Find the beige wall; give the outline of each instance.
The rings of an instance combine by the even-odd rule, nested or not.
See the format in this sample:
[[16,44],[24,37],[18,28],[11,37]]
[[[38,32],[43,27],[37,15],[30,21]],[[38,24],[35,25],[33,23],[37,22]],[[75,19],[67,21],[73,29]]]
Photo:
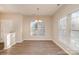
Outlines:
[[63,17],[69,14],[78,10],[79,10],[79,5],[75,4],[71,4],[73,5],[63,5],[52,17],[52,28],[53,32],[52,33],[53,37],[51,38],[55,39],[59,39],[57,38],[58,36],[58,20]]
[[[64,50],[65,48],[67,49],[68,47],[67,46],[69,46],[68,44],[70,44],[70,43],[66,44],[66,48],[65,45],[61,44],[61,41],[59,40],[59,35],[58,34],[59,34],[59,30],[58,30],[58,22],[60,18],[64,17],[64,16],[69,16],[68,14],[72,13],[71,13],[79,10],[79,5],[78,4],[73,4],[71,5],[69,4],[69,5],[64,5],[52,16],[52,40],[58,43],[57,44],[59,44],[59,45],[64,47]],[[66,39],[69,42],[70,38]],[[68,22],[70,20],[70,18],[68,18]],[[67,24],[68,25],[68,24]],[[66,37],[67,38],[67,37]],[[62,39],[63,40],[63,39]],[[69,50],[69,49],[68,49]],[[72,50],[71,50],[72,51]],[[69,51],[70,52],[70,51]],[[74,51],[73,52],[74,52]]]
[[16,34],[15,41],[15,42],[11,39],[10,43],[11,42],[10,46],[11,45],[12,45],[16,43],[20,43],[24,40],[51,40],[52,38],[51,37],[52,31],[51,33],[52,29],[51,26],[52,28],[51,24],[51,20],[52,21],[50,16],[42,16],[39,18],[45,22],[45,36],[41,36],[39,37],[35,36],[31,36],[30,31],[30,25],[31,21],[35,18],[32,16],[26,16],[19,14],[1,14],[0,20],[1,24],[0,22],[1,26],[0,29],[1,27],[1,39],[3,39],[5,43],[5,50],[7,47],[7,39],[6,41],[7,37],[7,34],[11,32],[14,32]]
[[45,36],[38,36],[40,37],[35,36],[31,36],[30,27],[31,21],[35,19],[34,18],[33,16],[24,16],[24,20],[22,21],[24,21],[23,26],[23,36],[24,40],[51,40],[51,17],[49,16],[40,16],[40,19],[44,21],[45,23]]
[[35,18],[32,16],[26,16],[18,14],[2,14],[1,19],[2,20],[7,20],[8,23],[11,19],[11,22],[14,24],[10,24],[8,25],[12,25],[10,29],[7,25],[7,30],[5,31],[9,32],[13,31],[16,32],[16,42],[22,42],[24,40],[51,40],[52,38],[51,37],[52,31],[51,33],[52,29],[51,22],[52,21],[50,16],[42,16],[39,18],[45,22],[45,36],[41,36],[39,37],[35,36],[31,36],[30,31],[30,25],[31,21]]
[[[5,45],[6,47],[4,48],[7,48],[6,44],[7,46],[7,39],[6,41],[7,37],[7,34],[13,32],[15,33],[16,37],[15,38],[15,42],[13,43],[11,43],[11,45],[17,42],[18,43],[19,43],[23,41],[22,36],[22,26],[23,16],[19,14],[1,14],[1,19],[0,17],[1,22],[0,20],[1,24],[1,39],[3,39],[5,43]],[[12,38],[10,41],[12,42]]]

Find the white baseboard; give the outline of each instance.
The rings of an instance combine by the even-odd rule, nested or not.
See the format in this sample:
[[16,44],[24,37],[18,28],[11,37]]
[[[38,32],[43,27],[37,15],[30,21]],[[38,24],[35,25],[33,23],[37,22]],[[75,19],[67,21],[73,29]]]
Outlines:
[[56,40],[53,40],[53,42],[66,52],[67,54],[72,55],[74,54],[72,53],[71,52],[71,51],[61,43]]
[[53,40],[51,39],[23,39],[26,40]]

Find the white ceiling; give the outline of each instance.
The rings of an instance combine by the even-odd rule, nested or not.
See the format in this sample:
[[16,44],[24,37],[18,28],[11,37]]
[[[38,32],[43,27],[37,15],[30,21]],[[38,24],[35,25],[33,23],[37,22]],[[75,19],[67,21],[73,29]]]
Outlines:
[[[26,15],[38,15],[36,14],[43,15],[53,15],[55,11],[56,13],[56,10],[59,10],[57,9],[63,5],[56,6],[58,5],[56,4],[6,4],[8,5],[2,4],[4,5],[0,5],[0,12],[7,13],[18,13]],[[37,12],[37,8],[39,8],[39,13]]]

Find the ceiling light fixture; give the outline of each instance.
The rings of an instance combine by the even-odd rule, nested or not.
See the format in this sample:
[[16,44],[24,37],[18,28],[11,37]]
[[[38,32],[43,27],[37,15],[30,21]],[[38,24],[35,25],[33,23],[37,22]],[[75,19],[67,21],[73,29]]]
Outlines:
[[36,17],[35,15],[35,20],[36,22],[40,22],[40,21],[39,17],[40,19],[39,14],[39,8],[36,8],[37,12]]

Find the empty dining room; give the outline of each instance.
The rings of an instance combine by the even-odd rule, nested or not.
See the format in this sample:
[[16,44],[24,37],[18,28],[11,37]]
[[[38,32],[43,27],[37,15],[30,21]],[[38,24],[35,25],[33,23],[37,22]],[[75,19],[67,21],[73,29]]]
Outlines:
[[79,4],[0,4],[0,55],[78,55],[79,53]]

